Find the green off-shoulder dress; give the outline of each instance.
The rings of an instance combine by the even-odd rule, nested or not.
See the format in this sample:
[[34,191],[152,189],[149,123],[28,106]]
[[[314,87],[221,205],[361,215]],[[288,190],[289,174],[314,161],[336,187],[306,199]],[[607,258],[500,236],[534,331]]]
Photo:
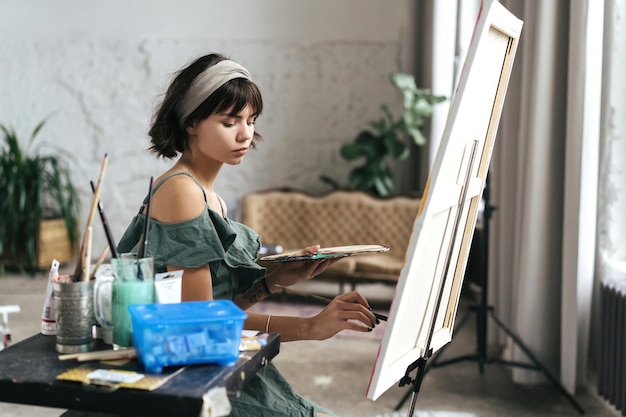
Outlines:
[[[148,255],[154,258],[155,273],[166,272],[166,264],[189,268],[197,268],[208,263],[212,277],[214,299],[234,299],[235,295],[245,291],[265,276],[265,270],[255,262],[261,245],[259,235],[247,226],[224,217],[209,208],[207,203],[207,208],[200,216],[184,222],[176,223],[163,223],[151,218],[150,225],[148,247]],[[231,416],[240,417],[258,416],[277,417],[316,416],[317,412],[334,415],[330,412],[297,394],[274,365],[270,363],[259,371],[256,376],[246,384],[238,397],[230,398],[232,409]],[[117,246],[120,253],[136,252],[145,224],[145,216],[139,212],[132,220]],[[153,188],[153,193],[157,191],[160,185],[170,177],[165,178]],[[179,172],[172,175],[187,175],[199,183],[193,176],[185,172]]]

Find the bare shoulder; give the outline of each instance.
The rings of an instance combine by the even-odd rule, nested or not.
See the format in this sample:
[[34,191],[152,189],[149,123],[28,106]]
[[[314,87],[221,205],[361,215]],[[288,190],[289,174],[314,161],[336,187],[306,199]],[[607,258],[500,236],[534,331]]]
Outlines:
[[[154,192],[152,202],[151,213],[151,217],[159,221],[167,223],[174,223],[189,220],[199,216],[206,208],[206,203],[202,188],[190,177],[186,175],[176,175],[169,178]],[[157,185],[162,178],[160,178],[155,181]]]

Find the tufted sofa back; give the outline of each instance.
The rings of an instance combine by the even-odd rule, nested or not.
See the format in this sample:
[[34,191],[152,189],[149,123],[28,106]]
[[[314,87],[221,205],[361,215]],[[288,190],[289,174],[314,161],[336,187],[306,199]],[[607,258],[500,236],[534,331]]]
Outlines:
[[357,191],[335,191],[322,196],[314,196],[298,191],[266,191],[247,195],[243,200],[241,206],[241,221],[259,233],[264,244],[279,244],[288,251],[319,243],[323,247],[363,244],[376,244],[385,245],[390,248],[389,255],[400,258],[404,257],[420,202],[419,198],[399,197],[379,199]]

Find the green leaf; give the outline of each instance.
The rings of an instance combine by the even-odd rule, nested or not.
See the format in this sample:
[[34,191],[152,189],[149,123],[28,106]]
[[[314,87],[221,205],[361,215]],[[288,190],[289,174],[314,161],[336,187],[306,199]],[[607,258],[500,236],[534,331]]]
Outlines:
[[405,92],[413,92],[417,91],[415,80],[413,76],[409,74],[399,72],[395,72],[389,75],[390,83],[404,93]]
[[366,191],[366,193],[369,189],[371,180],[371,174],[366,165],[352,169],[349,175],[349,182],[352,187],[357,190]]
[[392,194],[394,190],[393,181],[389,178],[380,177],[376,179],[375,188],[375,193],[380,197],[388,197]]
[[388,164],[382,162],[379,167],[378,172],[376,178],[374,182],[374,186],[375,194],[381,197],[387,197],[392,194],[394,190],[393,177],[392,172]]
[[341,156],[347,161],[351,161],[357,159],[363,155],[362,148],[356,144],[352,143],[342,145],[340,152]]
[[385,143],[389,153],[391,157],[397,160],[402,160],[407,158],[409,154],[409,149],[405,142],[401,140],[394,134],[389,134],[385,136]]
[[337,190],[341,188],[339,182],[332,178],[325,175],[322,175],[319,177],[321,181],[330,186],[331,186],[333,190]]
[[359,145],[362,146],[368,146],[377,139],[376,138],[376,137],[371,131],[367,130],[363,130],[365,131],[361,131],[355,140],[354,143]]
[[[387,130],[388,126],[387,122],[383,119],[381,119],[377,121],[373,121],[368,124],[373,130],[376,134],[380,134],[385,132]],[[370,132],[370,134],[372,134],[373,135],[374,134]]]
[[411,137],[413,141],[416,145],[421,146],[425,145],[427,141],[426,139],[419,128],[407,127],[407,134]]

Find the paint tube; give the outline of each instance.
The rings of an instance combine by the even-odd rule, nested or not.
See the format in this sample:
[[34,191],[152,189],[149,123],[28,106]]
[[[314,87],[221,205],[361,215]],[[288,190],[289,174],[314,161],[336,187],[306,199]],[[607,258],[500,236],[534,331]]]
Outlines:
[[0,351],[7,347],[11,344],[11,331],[8,325],[8,314],[13,313],[20,312],[21,310],[19,305],[5,305],[0,307],[0,314],[2,318],[0,322]]
[[183,271],[180,270],[155,274],[155,284],[154,282],[155,289],[156,303],[160,304],[175,303],[181,302],[182,280]]
[[53,287],[52,282],[58,277],[59,265],[59,261],[53,259],[50,269],[45,298],[41,319],[41,333],[44,335],[56,335],[57,331],[55,312],[55,307],[53,295]]

